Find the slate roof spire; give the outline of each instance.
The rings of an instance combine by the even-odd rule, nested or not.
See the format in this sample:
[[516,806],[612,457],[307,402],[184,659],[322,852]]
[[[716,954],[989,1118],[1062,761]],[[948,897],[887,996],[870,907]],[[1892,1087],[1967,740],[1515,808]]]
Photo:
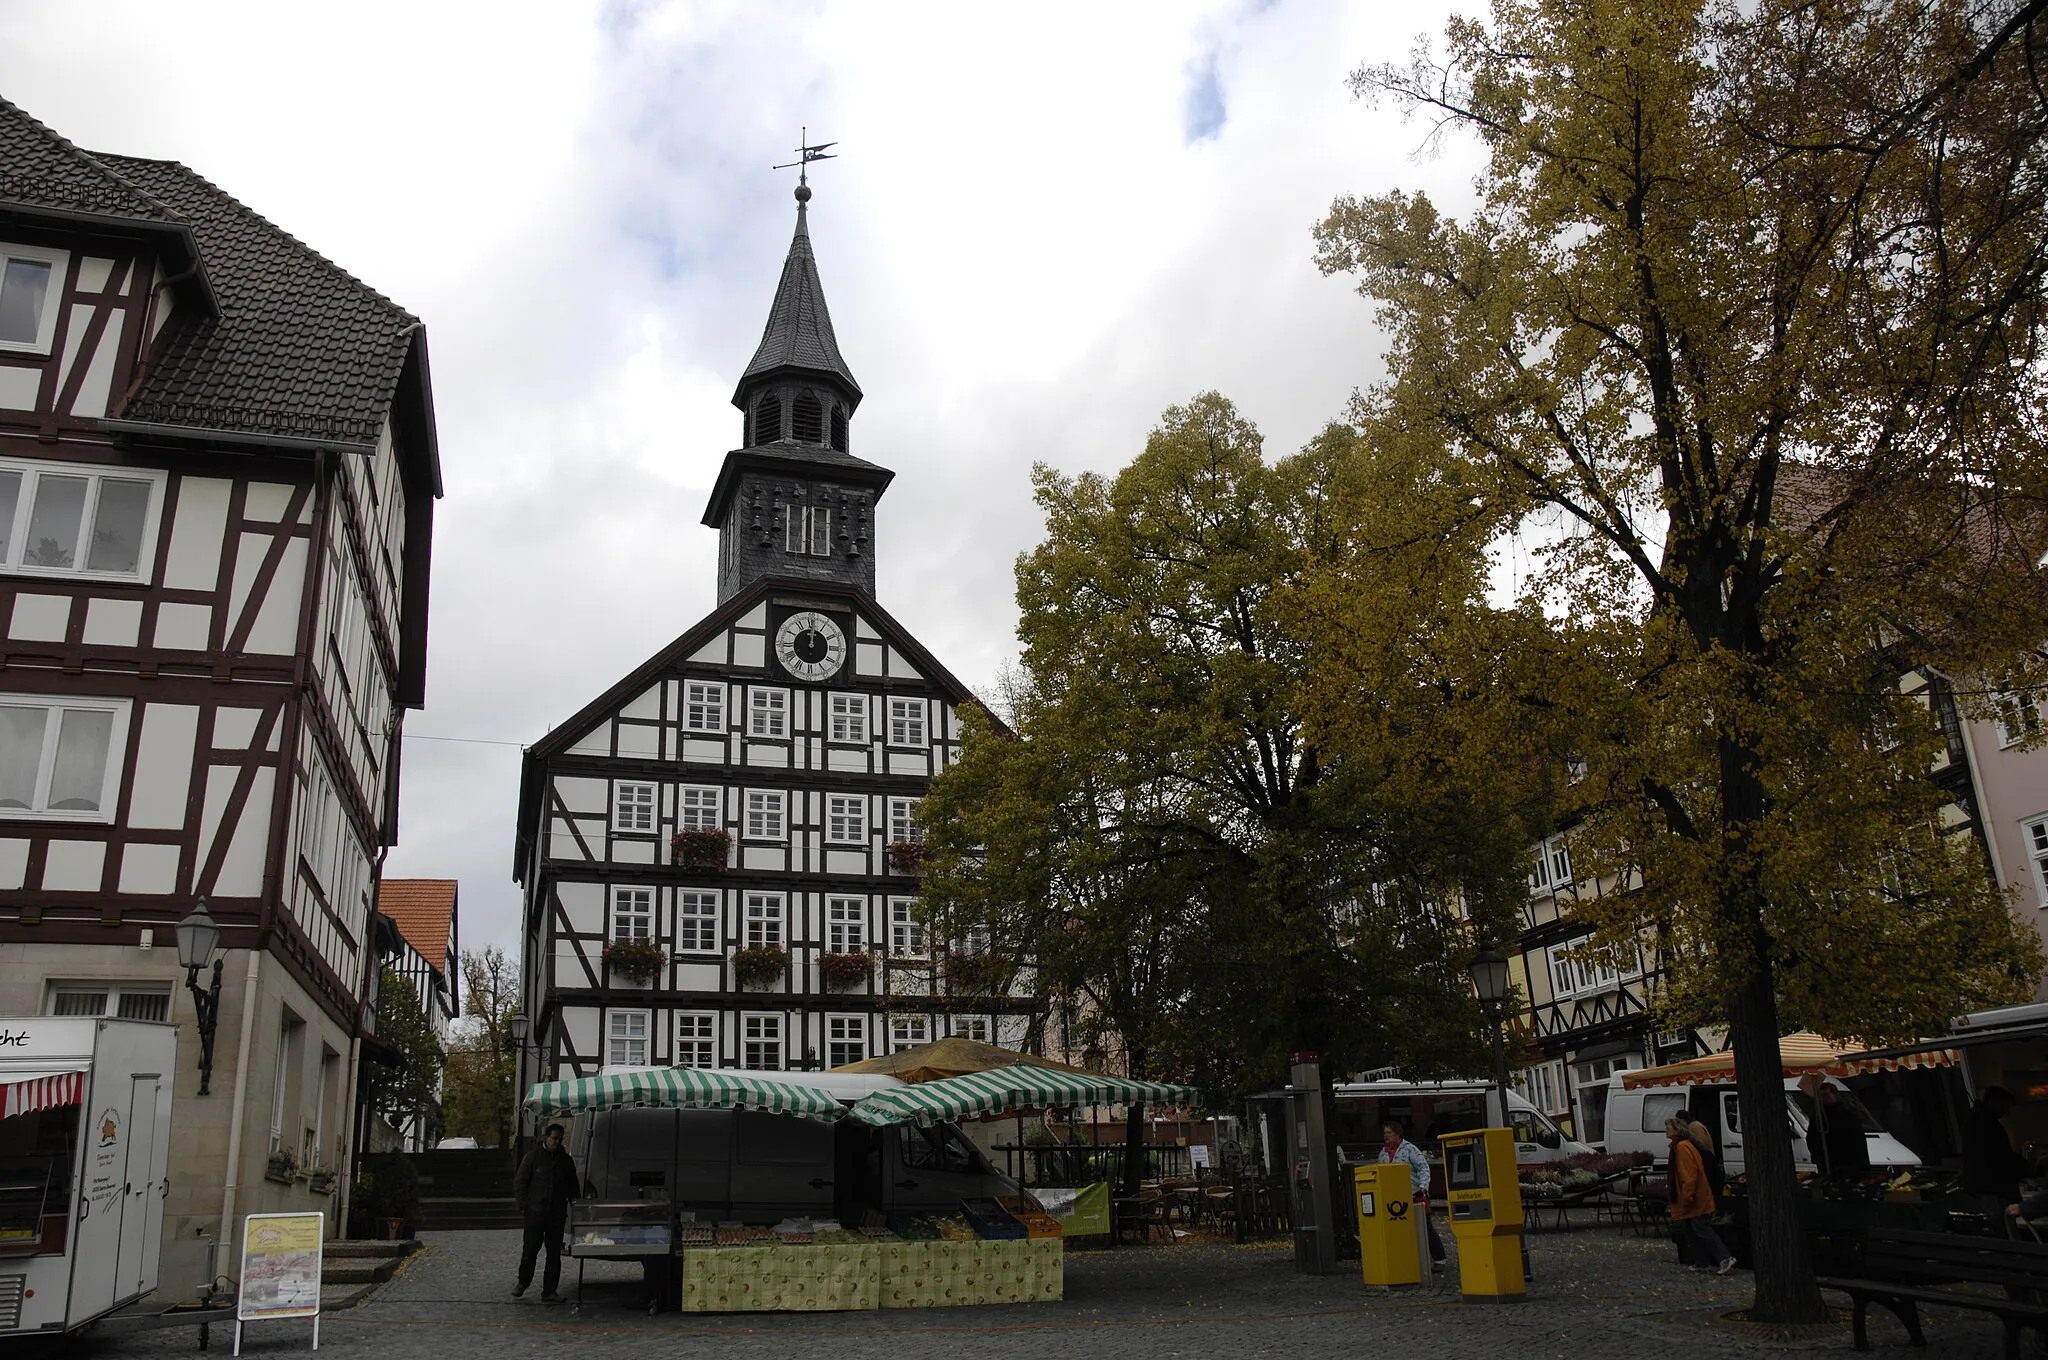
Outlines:
[[843,389],[850,408],[859,404],[862,394],[838,348],[807,230],[807,205],[812,192],[806,183],[800,183],[795,192],[798,206],[795,230],[759,348],[740,379],[732,402],[745,411],[748,393],[765,379],[784,375],[822,377]]

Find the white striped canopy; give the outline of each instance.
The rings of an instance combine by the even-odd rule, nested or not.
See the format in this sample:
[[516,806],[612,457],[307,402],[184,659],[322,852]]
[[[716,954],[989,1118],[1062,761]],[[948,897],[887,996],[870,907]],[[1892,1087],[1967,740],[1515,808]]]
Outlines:
[[634,1107],[752,1110],[830,1120],[839,1118],[846,1111],[835,1096],[819,1088],[727,1071],[686,1068],[654,1068],[538,1083],[531,1088],[523,1104],[540,1118]]
[[83,1070],[51,1073],[46,1070],[35,1074],[0,1074],[0,1119],[63,1106],[81,1104],[84,1098],[85,1074]]
[[1201,1103],[1201,1092],[1192,1087],[1017,1065],[875,1092],[853,1106],[852,1117],[873,1125],[912,1124],[922,1126],[1020,1109],[1096,1104],[1143,1104],[1157,1106],[1188,1106]]

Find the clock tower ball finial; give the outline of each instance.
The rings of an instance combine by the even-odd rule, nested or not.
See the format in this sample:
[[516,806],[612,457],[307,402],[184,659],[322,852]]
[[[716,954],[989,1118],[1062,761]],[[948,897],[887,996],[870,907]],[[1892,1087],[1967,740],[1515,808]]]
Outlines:
[[806,203],[812,198],[812,192],[806,183],[799,183],[794,192],[795,198],[801,205]]

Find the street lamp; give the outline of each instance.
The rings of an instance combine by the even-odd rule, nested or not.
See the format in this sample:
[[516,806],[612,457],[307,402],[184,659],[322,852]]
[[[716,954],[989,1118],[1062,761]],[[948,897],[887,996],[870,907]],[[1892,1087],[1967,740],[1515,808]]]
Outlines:
[[516,1049],[523,1048],[529,1031],[530,1021],[523,1013],[515,1013],[507,1017],[506,1025],[512,1046]]
[[1508,1082],[1503,1036],[1506,1003],[1510,994],[1509,961],[1489,944],[1483,942],[1471,961],[1470,970],[1477,995],[1491,1020],[1494,1079],[1498,1094],[1501,1125],[1509,1124],[1507,1101]]
[[[210,1095],[210,1081],[224,959],[214,958],[221,932],[208,911],[206,897],[197,898],[193,911],[180,921],[175,928],[179,964],[187,969],[187,985],[193,997],[201,1046],[199,1095]],[[202,990],[198,975],[210,960],[212,964],[211,990]]]

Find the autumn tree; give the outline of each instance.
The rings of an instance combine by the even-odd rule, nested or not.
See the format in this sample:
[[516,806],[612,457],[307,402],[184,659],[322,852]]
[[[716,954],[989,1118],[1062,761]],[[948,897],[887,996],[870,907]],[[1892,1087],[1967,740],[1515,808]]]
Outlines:
[[431,1027],[414,984],[387,965],[381,971],[376,1003],[377,1037],[394,1048],[401,1059],[397,1065],[367,1064],[365,1070],[369,1104],[402,1132],[414,1123],[428,1148],[439,1139],[442,1119],[439,1095],[445,1054]]
[[519,982],[516,964],[500,946],[463,954],[465,1013],[449,1046],[443,1102],[445,1129],[448,1135],[474,1137],[480,1146],[511,1147],[518,1093],[515,1089],[515,1054],[508,1021],[519,1009]]
[[[1567,656],[1547,690],[1584,734],[1586,847],[1641,891],[1602,899],[1604,938],[1657,928],[1671,941],[1676,1007],[1729,1022],[1745,1112],[1783,1111],[1777,1038],[1789,1022],[1878,1043],[1938,1029],[1953,1012],[2025,994],[2041,960],[1996,896],[1972,847],[1938,832],[1929,716],[1896,682],[1906,667],[2027,687],[2041,682],[2042,280],[2048,253],[2048,128],[2039,78],[2043,3],[1632,4],[1609,0],[1499,0],[1488,23],[1454,19],[1442,55],[1356,73],[1359,94],[1392,97],[1443,137],[1474,137],[1487,155],[1474,209],[1455,220],[1417,193],[1339,200],[1317,232],[1323,268],[1356,273],[1391,337],[1387,377],[1360,397],[1356,423],[1375,446],[1432,448],[1478,506],[1542,551],[1531,589]],[[1751,1132],[1747,1159],[1759,1320],[1803,1321],[1823,1314],[1796,1216],[1791,1144]]]

